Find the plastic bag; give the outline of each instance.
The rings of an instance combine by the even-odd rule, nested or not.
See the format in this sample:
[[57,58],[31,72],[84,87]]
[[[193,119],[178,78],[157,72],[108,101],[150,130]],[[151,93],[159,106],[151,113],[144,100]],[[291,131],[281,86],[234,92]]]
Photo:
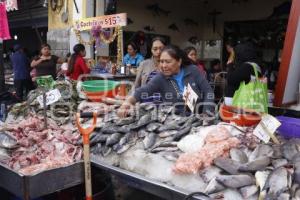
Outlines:
[[236,90],[233,99],[232,105],[236,106],[241,108],[252,109],[258,112],[265,113],[269,112],[268,111],[268,97],[267,82],[263,80],[258,78],[258,74],[257,70],[258,66],[256,63],[252,63],[248,62],[253,68],[255,73],[255,79],[250,81],[247,85],[243,80],[240,85],[238,90]]

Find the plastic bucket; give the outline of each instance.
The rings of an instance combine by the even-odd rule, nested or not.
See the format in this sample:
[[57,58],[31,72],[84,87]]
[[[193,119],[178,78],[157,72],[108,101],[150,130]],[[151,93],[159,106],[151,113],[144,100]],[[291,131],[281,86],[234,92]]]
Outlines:
[[300,138],[300,119],[288,117],[282,116],[277,116],[276,118],[281,122],[281,126],[279,127],[277,131],[278,131],[280,135],[286,138]]

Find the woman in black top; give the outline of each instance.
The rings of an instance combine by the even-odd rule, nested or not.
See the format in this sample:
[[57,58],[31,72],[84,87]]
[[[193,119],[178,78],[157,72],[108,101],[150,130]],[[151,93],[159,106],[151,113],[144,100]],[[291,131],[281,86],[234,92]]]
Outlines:
[[49,44],[43,44],[41,47],[40,56],[34,59],[31,63],[31,67],[35,68],[36,70],[36,76],[43,76],[50,75],[54,78],[52,79],[56,79],[56,72],[57,74],[56,66],[57,64],[61,64],[63,63],[63,59],[51,54],[51,48]]
[[[231,98],[233,97],[235,92],[239,87],[241,82],[245,81],[245,83],[248,83],[251,79],[251,75],[255,75],[253,67],[249,62],[251,62],[255,63],[259,65],[258,53],[255,48],[253,44],[249,42],[245,42],[247,43],[240,44],[235,47],[235,64],[233,65],[228,65],[227,83],[226,94],[225,96]],[[262,72],[260,68],[259,66],[257,69],[259,76],[263,73]]]

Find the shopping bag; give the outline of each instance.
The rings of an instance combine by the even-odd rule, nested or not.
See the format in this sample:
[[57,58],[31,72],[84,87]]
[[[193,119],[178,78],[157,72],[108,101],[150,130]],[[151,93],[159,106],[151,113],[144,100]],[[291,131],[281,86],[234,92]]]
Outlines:
[[259,68],[257,64],[255,63],[247,62],[253,67],[255,74],[255,79],[250,81],[247,85],[244,81],[240,83],[239,89],[236,91],[233,97],[233,101],[232,105],[242,108],[252,109],[258,112],[265,113],[269,112],[268,111],[268,103],[267,86],[267,82],[262,80],[258,78],[258,75],[257,68]]

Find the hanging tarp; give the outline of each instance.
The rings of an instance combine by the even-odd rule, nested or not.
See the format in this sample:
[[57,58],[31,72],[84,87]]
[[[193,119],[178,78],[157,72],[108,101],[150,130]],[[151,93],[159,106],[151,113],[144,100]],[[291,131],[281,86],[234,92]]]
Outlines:
[[8,25],[8,21],[6,9],[6,5],[4,3],[0,3],[0,39],[5,40],[11,39],[11,38]]

